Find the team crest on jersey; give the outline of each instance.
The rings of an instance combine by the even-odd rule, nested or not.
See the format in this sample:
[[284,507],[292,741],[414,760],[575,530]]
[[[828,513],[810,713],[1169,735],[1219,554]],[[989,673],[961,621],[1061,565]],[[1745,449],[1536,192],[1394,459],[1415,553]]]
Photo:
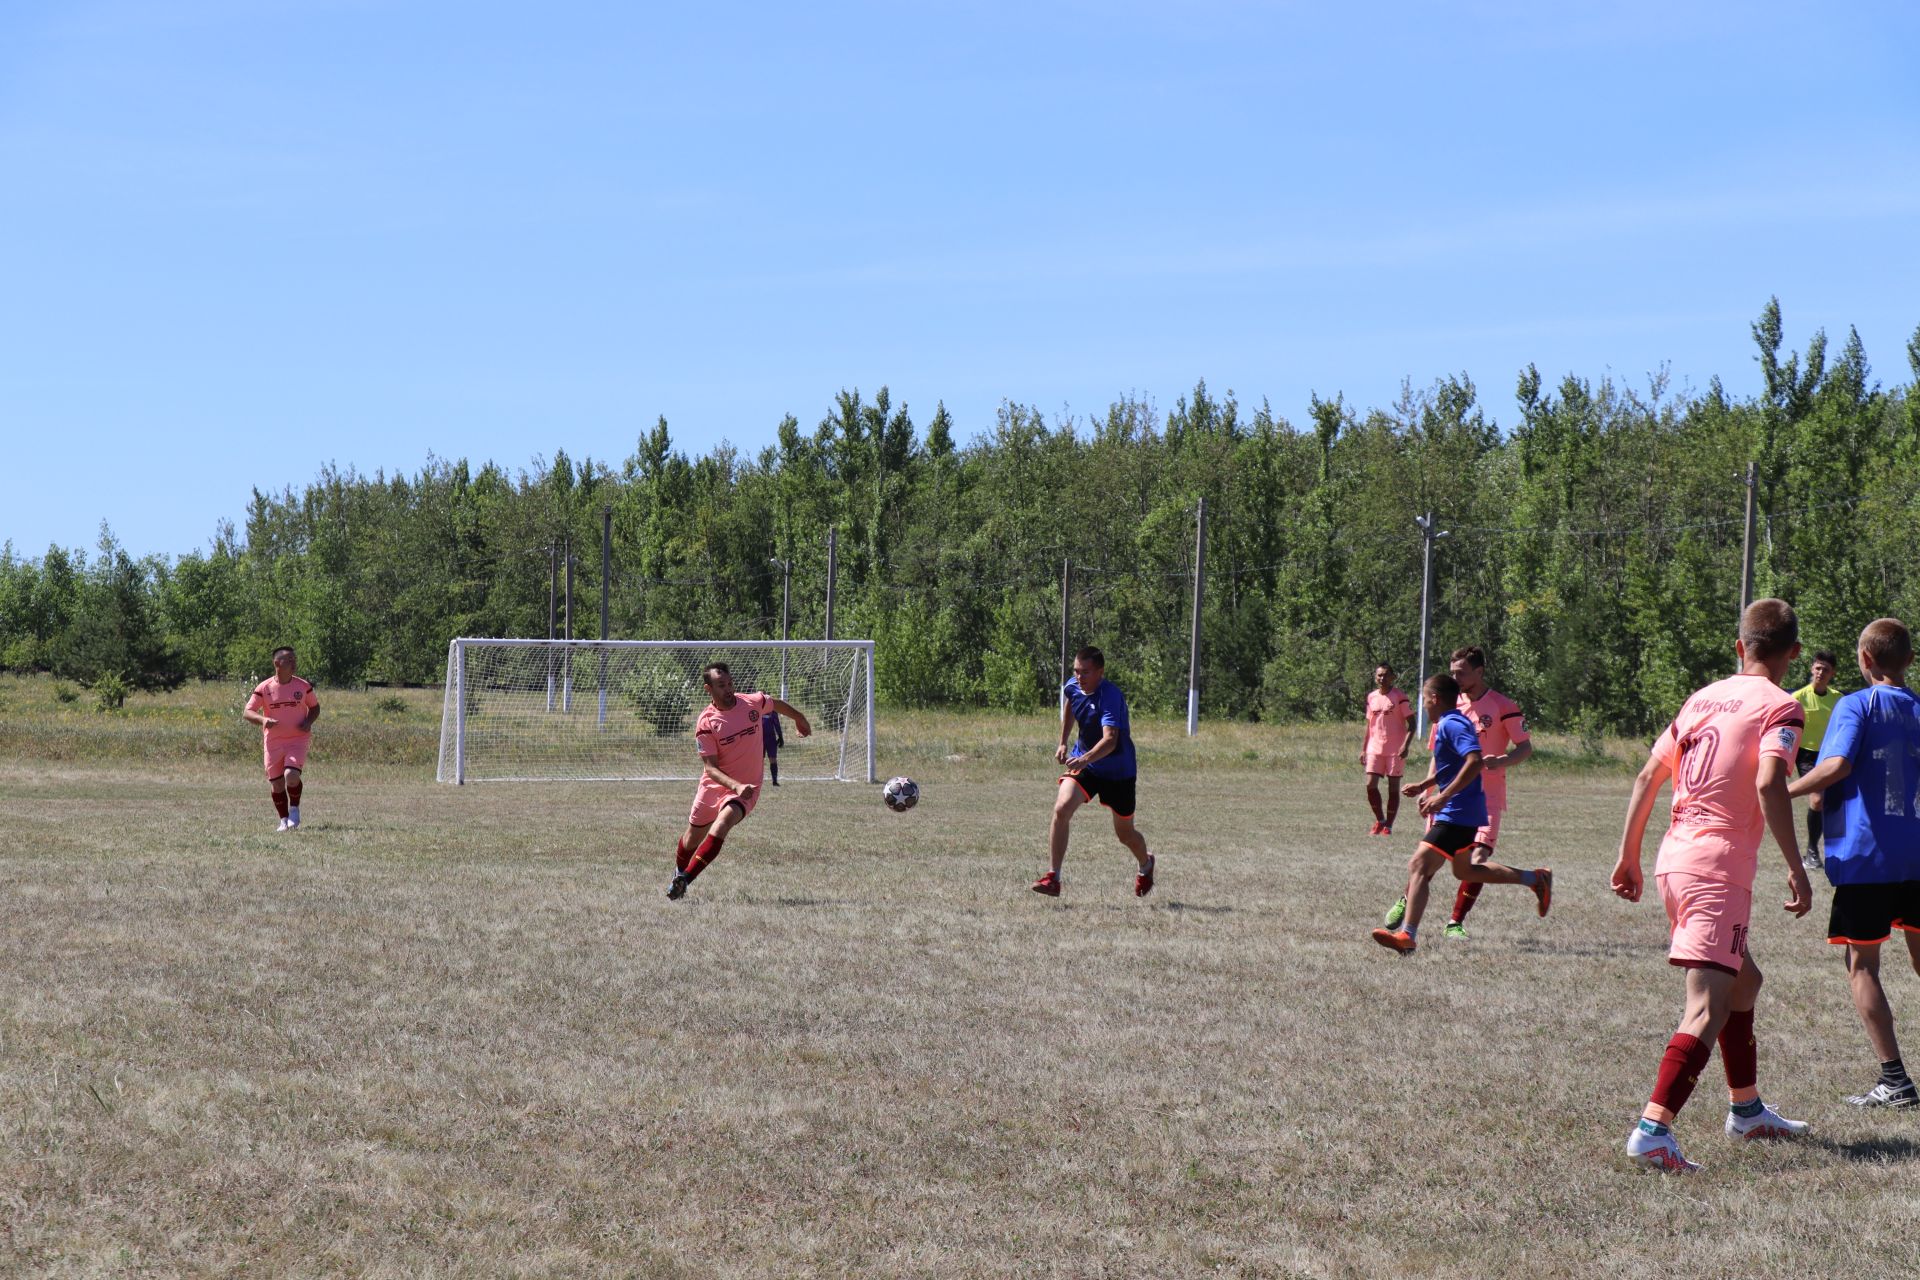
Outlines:
[[1791,749],[1795,746],[1796,740],[1793,730],[1789,728],[1781,728],[1777,733],[1777,739],[1783,748]]
[[1483,713],[1478,716],[1478,727],[1482,730],[1486,730],[1491,728],[1493,724],[1493,719],[1491,714]]
[[749,708],[749,724],[757,723],[759,719],[759,712],[753,708]]

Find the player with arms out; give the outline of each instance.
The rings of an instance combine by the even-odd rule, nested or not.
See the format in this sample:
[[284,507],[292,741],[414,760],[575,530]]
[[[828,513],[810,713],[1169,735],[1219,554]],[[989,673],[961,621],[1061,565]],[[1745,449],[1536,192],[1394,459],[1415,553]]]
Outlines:
[[1450,674],[1436,674],[1421,688],[1424,707],[1433,719],[1433,748],[1427,777],[1404,788],[1406,796],[1418,798],[1419,811],[1428,824],[1409,864],[1409,877],[1400,920],[1371,931],[1374,942],[1404,955],[1416,950],[1418,927],[1427,904],[1432,879],[1443,863],[1451,865],[1455,877],[1463,881],[1522,884],[1534,891],[1542,917],[1550,909],[1552,877],[1548,870],[1521,871],[1487,860],[1476,862],[1469,856],[1488,813],[1482,782],[1483,764],[1479,734],[1470,718],[1459,709],[1460,686]]
[[[1062,893],[1061,871],[1067,849],[1071,817],[1087,800],[1097,799],[1111,811],[1114,835],[1136,858],[1135,895],[1144,897],[1154,888],[1155,859],[1135,825],[1137,765],[1126,700],[1118,687],[1104,678],[1104,657],[1100,650],[1091,646],[1080,649],[1073,659],[1073,677],[1063,686],[1060,736],[1054,759],[1067,767],[1060,777],[1049,830],[1050,869],[1030,886],[1035,893],[1056,897]],[[1077,725],[1079,738],[1070,753],[1068,735]]]
[[[1375,819],[1369,835],[1390,836],[1400,802],[1399,780],[1404,774],[1415,714],[1411,700],[1394,685],[1394,673],[1389,664],[1381,663],[1374,670],[1375,689],[1369,692],[1365,701],[1366,724],[1361,760],[1367,780],[1366,793]],[[1387,780],[1384,810],[1380,786],[1382,779]]]
[[1904,685],[1913,654],[1910,630],[1896,618],[1882,618],[1868,625],[1859,636],[1857,658],[1868,687],[1839,699],[1825,732],[1819,764],[1788,787],[1790,795],[1826,796],[1821,815],[1828,840],[1824,869],[1834,887],[1828,942],[1843,946],[1853,1002],[1880,1064],[1880,1078],[1868,1092],[1846,1100],[1858,1107],[1910,1108],[1920,1104],[1920,1096],[1901,1059],[1891,1009],[1880,979],[1881,947],[1896,928],[1903,932],[1910,961],[1920,970],[1920,758],[1920,699]]
[[666,894],[670,900],[682,899],[691,883],[718,857],[729,832],[753,811],[760,791],[764,765],[762,719],[773,712],[790,718],[800,738],[810,737],[811,729],[807,716],[784,701],[761,692],[735,693],[728,664],[716,662],[703,669],[703,682],[711,697],[710,705],[702,709],[695,726],[695,740],[704,767],[686,827],[676,846],[676,873]]
[[[1815,767],[1820,759],[1824,732],[1841,695],[1829,686],[1837,670],[1836,656],[1830,650],[1815,650],[1809,669],[1809,683],[1791,695],[1803,706],[1806,723],[1797,757],[1797,773],[1803,776]],[[1823,791],[1790,787],[1793,795],[1808,795],[1807,840],[1804,859],[1810,871],[1820,867]]]
[[1780,1118],[1758,1096],[1754,1010],[1763,977],[1747,945],[1752,890],[1763,833],[1770,829],[1788,865],[1790,894],[1785,910],[1803,917],[1812,907],[1811,889],[1799,853],[1787,781],[1805,715],[1800,704],[1778,684],[1799,651],[1796,614],[1783,600],[1763,598],[1744,611],[1735,648],[1740,673],[1708,685],[1689,697],[1668,729],[1660,735],[1634,784],[1611,885],[1616,895],[1636,903],[1642,895],[1641,843],[1661,785],[1673,778],[1672,823],[1661,843],[1654,873],[1671,927],[1669,963],[1685,972],[1685,1008],[1678,1028],[1664,1051],[1652,1095],[1625,1147],[1636,1164],[1667,1172],[1695,1172],[1700,1166],[1685,1159],[1670,1127],[1693,1090],[1717,1039],[1731,1098],[1725,1131],[1739,1139],[1792,1137],[1806,1132],[1806,1123]]
[[272,659],[276,674],[253,688],[242,718],[262,727],[266,775],[280,820],[276,830],[282,832],[299,828],[304,771],[311,742],[313,724],[320,716],[320,705],[311,683],[298,677],[296,651],[284,646],[273,650]]

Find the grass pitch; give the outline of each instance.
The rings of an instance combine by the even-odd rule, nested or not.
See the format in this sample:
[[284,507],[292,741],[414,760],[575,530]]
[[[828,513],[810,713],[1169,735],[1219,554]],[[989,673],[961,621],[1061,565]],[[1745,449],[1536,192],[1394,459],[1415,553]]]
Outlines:
[[[219,689],[144,701],[119,718],[54,704],[40,682],[0,684],[0,985],[0,1273],[31,1275],[698,1276],[1780,1276],[1894,1274],[1914,1256],[1920,1117],[1856,1114],[1839,1101],[1874,1075],[1822,922],[1787,918],[1777,853],[1765,852],[1753,945],[1770,978],[1761,998],[1762,1091],[1817,1135],[1797,1147],[1735,1148],[1719,1133],[1725,1095],[1716,1058],[1678,1129],[1705,1175],[1680,1181],[1629,1172],[1616,1155],[1680,1009],[1658,904],[1619,903],[1605,891],[1633,748],[1597,760],[1557,741],[1515,776],[1505,852],[1557,870],[1554,914],[1540,922],[1525,891],[1489,887],[1463,944],[1440,939],[1441,894],[1416,957],[1399,961],[1365,939],[1401,884],[1410,838],[1369,839],[1350,729],[1142,726],[1141,824],[1160,858],[1160,888],[1141,902],[1101,810],[1078,818],[1063,900],[1033,896],[1053,786],[1050,719],[883,716],[880,767],[923,783],[917,810],[891,815],[873,787],[812,784],[773,790],[682,904],[663,897],[691,785],[439,787],[428,781],[437,694],[328,696],[299,833],[276,837],[251,738]],[[1920,980],[1888,963],[1895,1012],[1920,1011]]]

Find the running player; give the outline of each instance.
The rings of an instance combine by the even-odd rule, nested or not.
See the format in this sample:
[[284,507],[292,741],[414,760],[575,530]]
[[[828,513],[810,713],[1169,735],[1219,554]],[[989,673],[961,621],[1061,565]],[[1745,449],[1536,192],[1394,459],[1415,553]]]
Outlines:
[[1483,765],[1479,736],[1471,720],[1457,708],[1461,689],[1451,674],[1436,674],[1423,685],[1422,696],[1427,713],[1433,717],[1433,748],[1427,777],[1404,788],[1407,797],[1419,796],[1418,808],[1429,824],[1410,862],[1407,891],[1396,911],[1402,918],[1372,931],[1371,936],[1378,944],[1406,955],[1416,949],[1418,926],[1426,907],[1431,880],[1443,862],[1451,865],[1455,877],[1463,881],[1520,884],[1533,889],[1541,917],[1550,909],[1552,873],[1544,868],[1524,872],[1485,859],[1475,862],[1469,856],[1488,813],[1481,777]]
[[[1135,825],[1137,764],[1126,701],[1119,687],[1104,678],[1104,656],[1098,648],[1084,647],[1074,656],[1072,678],[1063,686],[1060,736],[1054,759],[1067,767],[1059,782],[1049,830],[1050,869],[1031,885],[1033,892],[1056,897],[1062,893],[1061,871],[1068,844],[1070,819],[1083,803],[1097,798],[1111,813],[1114,835],[1135,857],[1138,867],[1133,888],[1136,896],[1146,896],[1154,888],[1155,859]],[[1079,738],[1070,753],[1068,735],[1077,725]]]
[[[1803,777],[1818,764],[1824,734],[1831,714],[1841,695],[1829,686],[1837,670],[1835,654],[1828,650],[1815,650],[1809,672],[1809,683],[1791,695],[1803,706],[1806,723],[1797,757],[1797,773]],[[1808,795],[1807,840],[1804,859],[1810,872],[1820,867],[1822,790],[1798,790],[1793,793]]]
[[1777,685],[1798,653],[1796,614],[1783,600],[1763,598],[1744,611],[1735,648],[1741,672],[1696,691],[1657,740],[1633,788],[1611,886],[1618,896],[1637,903],[1644,889],[1640,848],[1659,788],[1674,779],[1671,826],[1661,843],[1654,873],[1671,927],[1669,963],[1685,971],[1685,1009],[1678,1028],[1665,1049],[1650,1100],[1625,1146],[1628,1157],[1642,1166],[1669,1172],[1692,1172],[1701,1167],[1685,1159],[1669,1127],[1691,1093],[1717,1039],[1730,1093],[1727,1134],[1740,1139],[1790,1137],[1806,1132],[1806,1123],[1783,1119],[1760,1100],[1753,1012],[1763,977],[1747,946],[1752,891],[1763,829],[1771,831],[1788,865],[1791,896],[1784,909],[1800,917],[1812,908],[1811,888],[1799,855],[1787,780],[1803,720],[1801,705]]
[[1823,814],[1828,836],[1825,872],[1834,889],[1828,933],[1830,943],[1844,946],[1852,998],[1880,1064],[1880,1078],[1869,1091],[1846,1100],[1855,1106],[1907,1108],[1920,1105],[1920,1096],[1901,1059],[1890,1006],[1880,980],[1880,948],[1896,928],[1903,932],[1910,960],[1920,970],[1920,800],[1920,699],[1906,688],[1904,678],[1913,656],[1911,632],[1898,619],[1884,618],[1871,623],[1859,637],[1857,658],[1868,687],[1839,699],[1825,734],[1819,764],[1788,787],[1791,795],[1827,796]]
[[[1374,671],[1375,688],[1368,693],[1365,702],[1366,723],[1361,760],[1367,779],[1366,792],[1375,819],[1369,835],[1390,836],[1400,800],[1397,780],[1403,776],[1415,715],[1411,701],[1394,684],[1394,673],[1389,664],[1381,663]],[[1383,810],[1380,782],[1387,779],[1385,806]]]
[[297,676],[297,657],[291,646],[273,650],[274,676],[257,684],[250,696],[242,718],[262,727],[266,776],[280,821],[275,831],[282,832],[299,828],[302,781],[312,737],[312,727],[320,714],[320,705],[311,683]]
[[690,884],[718,857],[728,833],[751,813],[759,794],[764,762],[761,720],[772,711],[790,718],[802,739],[812,731],[805,715],[784,701],[761,692],[736,693],[727,663],[715,662],[703,670],[703,681],[712,703],[701,711],[695,726],[695,741],[704,766],[686,828],[676,846],[676,873],[666,894],[672,900],[682,899]]

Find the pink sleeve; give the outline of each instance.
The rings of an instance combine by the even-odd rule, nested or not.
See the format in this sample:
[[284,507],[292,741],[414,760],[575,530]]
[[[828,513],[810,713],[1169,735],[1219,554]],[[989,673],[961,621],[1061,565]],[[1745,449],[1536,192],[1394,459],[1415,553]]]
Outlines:
[[1650,751],[1651,758],[1672,770],[1677,756],[1677,722],[1671,725],[1658,736]]
[[245,709],[250,712],[261,712],[265,710],[266,701],[261,689],[257,685],[250,695]]
[[717,761],[719,753],[718,743],[712,726],[702,720],[697,724],[695,736],[698,753],[704,758]]
[[1778,756],[1792,763],[1796,760],[1798,746],[1804,726],[1804,710],[1797,701],[1791,701],[1776,709],[1762,727],[1759,757]]
[[310,709],[318,709],[319,703],[316,692],[309,684],[304,701],[304,706]]

